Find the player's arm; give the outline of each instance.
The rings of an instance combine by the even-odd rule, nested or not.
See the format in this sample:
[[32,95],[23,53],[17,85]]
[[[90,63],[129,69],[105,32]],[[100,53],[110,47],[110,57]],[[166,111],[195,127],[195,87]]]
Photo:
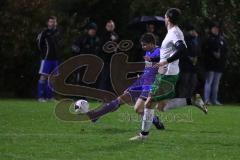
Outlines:
[[38,34],[37,39],[37,45],[39,50],[42,51],[42,46],[43,38],[44,34],[43,36],[44,32],[43,31],[42,32]]
[[180,41],[177,41],[174,45],[176,49],[176,52],[170,57],[165,61],[160,62],[155,65],[154,67],[160,67],[165,65],[169,63],[171,63],[177,60],[187,52],[186,50],[187,48],[185,44],[182,40],[178,40]]
[[143,57],[145,61],[152,62],[159,62],[160,61],[160,57],[158,57],[150,58],[149,56],[145,56]]
[[45,47],[47,47],[46,44],[46,40],[45,42],[46,36],[46,30],[44,30],[38,35],[37,39],[37,43],[38,49],[40,52],[39,52],[41,57],[44,57],[45,56],[45,52],[44,54],[45,50]]
[[174,46],[175,46],[176,50],[176,51],[172,56],[167,59],[167,62],[170,63],[175,61],[179,59],[180,57],[184,55],[185,52],[186,54],[186,48],[187,50],[186,46],[182,40],[180,40],[176,42]]

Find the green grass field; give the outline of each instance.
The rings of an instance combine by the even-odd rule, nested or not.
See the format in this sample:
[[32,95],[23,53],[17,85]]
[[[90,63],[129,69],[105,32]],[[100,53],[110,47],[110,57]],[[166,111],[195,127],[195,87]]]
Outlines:
[[[54,108],[57,102],[39,103],[33,100],[0,100],[0,160],[21,160],[83,160],[106,160],[119,159],[123,160],[130,159],[147,160],[190,159],[212,159],[221,160],[239,159],[240,155],[240,107],[232,105],[226,105],[222,107],[209,107],[209,115],[205,115],[200,111],[193,107],[187,107],[160,114],[165,123],[166,127],[166,131],[158,131],[153,126],[149,140],[143,141],[132,142],[127,139],[133,136],[139,131],[140,123],[138,118],[131,107],[124,106],[117,112],[107,115],[94,124],[90,122],[65,122],[58,119],[54,113]],[[90,104],[97,105],[95,102]]]

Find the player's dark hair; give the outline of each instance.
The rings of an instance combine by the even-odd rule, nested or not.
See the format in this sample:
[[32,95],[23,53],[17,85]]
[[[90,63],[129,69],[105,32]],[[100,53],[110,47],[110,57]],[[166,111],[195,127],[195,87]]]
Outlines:
[[156,40],[154,34],[150,33],[145,33],[145,34],[141,36],[140,42],[145,43],[147,43],[156,44]]
[[167,10],[166,15],[169,19],[169,20],[172,24],[177,25],[179,23],[180,19],[181,13],[180,9],[176,8],[171,8]]

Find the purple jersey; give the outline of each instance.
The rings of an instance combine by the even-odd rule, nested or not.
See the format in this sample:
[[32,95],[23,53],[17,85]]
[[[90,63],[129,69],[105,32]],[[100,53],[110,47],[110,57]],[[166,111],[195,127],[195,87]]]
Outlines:
[[[154,62],[145,61],[145,65],[144,74],[148,74],[149,76],[156,75],[156,74],[158,71],[158,69],[156,68],[151,67],[154,65]],[[160,55],[160,48],[155,48],[153,52],[152,53],[148,51],[147,50],[145,56],[147,56],[151,58],[152,59],[158,59],[157,62],[159,61]],[[155,79],[155,76],[154,77]]]
[[[158,68],[153,68],[154,62],[145,61],[145,67],[144,72],[138,80],[132,85],[128,88],[128,90],[132,97],[132,100],[135,101],[139,98],[141,98],[146,99],[148,96],[148,94],[155,79],[155,77],[158,72]],[[148,51],[146,52],[146,56],[150,57],[152,59],[150,60],[159,59],[155,62],[157,62],[159,61],[160,53],[160,48],[155,48],[154,52],[152,52],[152,53]]]

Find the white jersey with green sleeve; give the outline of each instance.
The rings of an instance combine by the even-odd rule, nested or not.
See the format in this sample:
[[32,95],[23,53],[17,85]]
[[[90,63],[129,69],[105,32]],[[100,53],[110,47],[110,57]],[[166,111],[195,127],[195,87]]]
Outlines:
[[[183,41],[186,46],[185,40],[184,42],[184,37],[183,33],[178,26],[175,26],[170,29],[169,29],[167,34],[162,43],[161,47],[160,62],[167,60],[170,57],[176,52],[175,43],[178,41]],[[179,60],[174,61],[164,66],[159,68],[159,72],[160,74],[169,75],[177,75],[179,72]]]

